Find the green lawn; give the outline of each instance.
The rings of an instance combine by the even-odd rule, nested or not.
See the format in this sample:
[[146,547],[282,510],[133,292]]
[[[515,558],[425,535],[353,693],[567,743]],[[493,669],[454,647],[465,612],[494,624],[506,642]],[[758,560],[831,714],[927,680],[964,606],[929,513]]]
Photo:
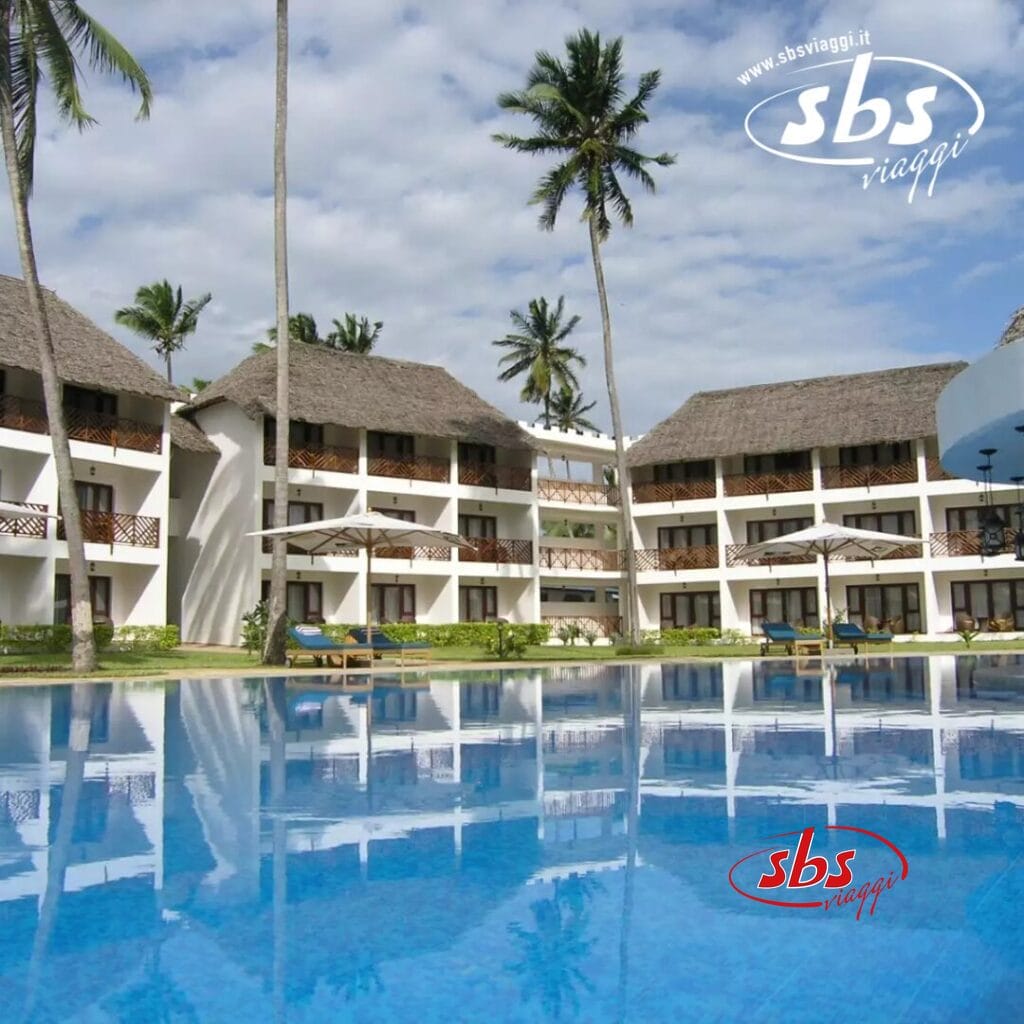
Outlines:
[[[175,651],[142,653],[106,652],[101,655],[100,668],[91,678],[110,678],[164,675],[170,678],[188,676],[190,672],[235,672],[248,668],[256,675],[265,671],[256,658],[242,651],[224,652],[180,649]],[[0,683],[5,678],[67,678],[71,673],[71,658],[65,654],[0,655]],[[876,655],[901,654],[980,654],[1024,650],[1024,640],[994,643],[976,642],[968,648],[963,643],[915,642],[870,647],[869,652]],[[530,647],[522,660],[529,662],[581,662],[614,660],[616,656],[612,647],[602,646],[589,647],[585,645],[570,647]],[[724,646],[692,645],[659,648],[646,657],[658,659],[696,658],[750,658],[758,655],[759,647],[755,643]],[[493,660],[482,647],[436,648],[435,662],[480,662]],[[504,663],[515,666],[515,660]],[[308,660],[301,667],[309,668]]]

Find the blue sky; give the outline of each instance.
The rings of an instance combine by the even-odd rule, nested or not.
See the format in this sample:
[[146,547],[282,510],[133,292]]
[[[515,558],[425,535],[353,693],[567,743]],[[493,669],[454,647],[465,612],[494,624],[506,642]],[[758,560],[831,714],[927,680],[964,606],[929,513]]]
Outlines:
[[[590,361],[583,380],[600,425],[608,426],[593,278],[576,201],[569,201],[555,233],[541,233],[525,200],[546,163],[508,153],[489,140],[491,131],[527,129],[495,108],[496,93],[520,86],[536,49],[561,50],[563,37],[582,26],[624,36],[628,72],[662,68],[664,84],[638,146],[678,154],[677,166],[658,170],[659,194],[635,197],[636,227],[614,231],[605,254],[627,430],[638,434],[675,409],[694,390],[979,355],[993,344],[1013,310],[1022,303],[1022,63],[1024,36],[1020,4],[990,0],[950,0],[939,13],[931,0],[742,4],[534,0],[330,3],[292,0],[290,257],[292,310],[312,312],[324,327],[348,310],[385,321],[379,354],[441,363],[505,411],[526,418],[514,387],[496,382],[494,339],[508,330],[508,311],[540,295],[565,295],[568,309],[583,318],[574,340]],[[150,123],[135,123],[131,98],[108,83],[92,80],[86,96],[101,125],[80,136],[44,119],[33,213],[43,279],[142,355],[146,347],[112,325],[113,310],[131,300],[136,286],[164,277],[215,296],[176,371],[180,379],[217,376],[245,356],[273,318],[271,163],[274,5],[270,0],[236,0],[231,3],[93,0],[84,6],[123,38],[150,71],[158,90]],[[860,189],[855,169],[800,165],[757,150],[742,131],[748,107],[789,84],[779,69],[746,87],[735,76],[759,59],[804,39],[869,28],[874,51],[941,63],[966,79],[985,100],[986,122],[963,155],[943,168],[934,196],[909,205],[899,184]],[[4,209],[0,270],[19,273],[8,212]]]

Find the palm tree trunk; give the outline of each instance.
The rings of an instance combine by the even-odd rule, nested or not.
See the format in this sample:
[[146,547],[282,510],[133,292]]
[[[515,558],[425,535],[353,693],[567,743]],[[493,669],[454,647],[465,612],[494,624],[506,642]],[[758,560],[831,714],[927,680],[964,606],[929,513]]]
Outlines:
[[546,429],[550,429],[551,425],[550,408],[550,397],[547,392],[544,396],[544,425]]
[[0,130],[13,207],[16,232],[23,275],[38,348],[45,405],[51,438],[58,485],[58,492],[67,542],[69,570],[72,630],[72,662],[76,673],[96,671],[97,663],[83,534],[69,443],[62,407],[61,388],[52,339],[35,257],[28,206],[28,197],[18,160],[10,81],[12,4],[0,2],[0,45],[3,49],[3,73],[8,80],[0,84]]
[[272,964],[272,990],[273,1018],[276,1024],[285,1021],[287,1016],[286,993],[287,969],[287,858],[286,775],[285,694],[284,679],[265,680],[265,692],[269,732],[270,762],[270,795],[269,808],[272,815],[272,875],[273,883],[272,906],[273,957]]
[[592,216],[589,220],[589,233],[602,320],[605,371],[615,445],[617,469],[619,484],[621,535],[620,539],[625,557],[625,603],[620,593],[620,608],[624,608],[626,633],[631,644],[640,644],[640,629],[635,548],[633,542],[631,500],[620,409],[614,372],[611,324],[596,222]]
[[[289,310],[287,248],[287,186],[286,163],[288,62],[288,0],[277,0],[276,112],[274,146],[274,199],[277,378],[274,496],[273,526],[280,529],[287,525],[290,421],[289,404]],[[263,659],[265,664],[284,665],[286,656],[285,629],[286,623],[287,549],[284,538],[277,538],[273,547],[267,641]]]
[[166,359],[167,380],[169,384],[173,382],[172,375],[172,358],[170,350],[168,350],[165,357]]

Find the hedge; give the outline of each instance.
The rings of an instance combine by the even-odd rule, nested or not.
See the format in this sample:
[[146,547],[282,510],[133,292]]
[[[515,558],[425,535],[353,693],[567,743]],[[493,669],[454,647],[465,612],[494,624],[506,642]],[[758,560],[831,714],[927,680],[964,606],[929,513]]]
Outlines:
[[[180,631],[176,625],[158,626],[123,626],[95,625],[94,636],[98,649],[143,651],[172,650],[180,646]],[[1,625],[0,630],[0,653],[62,653],[71,651],[72,641],[71,627],[66,625]]]
[[660,636],[661,643],[668,646],[707,645],[717,642],[721,637],[721,633],[719,629],[712,627],[688,627],[684,628],[674,628],[662,630]]
[[[437,647],[487,647],[497,644],[499,624],[474,622],[469,623],[437,624],[414,624],[410,623],[386,624],[373,628],[387,634],[390,639],[398,642],[426,641]],[[508,624],[503,627],[505,639],[531,646],[545,644],[550,637],[551,627],[547,624]],[[343,642],[352,626],[339,624],[324,624],[321,628],[325,634],[338,642]]]

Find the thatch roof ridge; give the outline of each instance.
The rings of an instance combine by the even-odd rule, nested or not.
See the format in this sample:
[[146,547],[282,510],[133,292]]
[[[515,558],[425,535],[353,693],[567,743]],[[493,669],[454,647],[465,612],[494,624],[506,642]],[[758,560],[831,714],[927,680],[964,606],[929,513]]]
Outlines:
[[[486,443],[505,448],[531,450],[535,443],[520,426],[440,366],[389,357],[347,353],[320,346],[292,343],[290,350],[290,411],[292,420]],[[193,413],[223,400],[233,403],[251,417],[276,415],[276,352],[272,350],[248,356],[224,376],[205,387],[187,409]]]
[[996,347],[1000,347],[1018,342],[1024,339],[1024,305],[1013,313],[1002,333]]
[[[53,340],[59,375],[67,383],[101,390],[122,392],[169,401],[180,400],[180,393],[140,358],[51,290],[43,288],[44,298]],[[40,372],[37,343],[23,279],[0,274],[0,363],[36,373]]]
[[219,454],[219,450],[200,427],[191,420],[176,412],[169,417],[169,431],[171,443],[175,448],[197,454]]
[[805,449],[815,447],[832,447],[916,439],[936,433],[934,404],[943,387],[968,364],[961,362],[945,362],[697,392],[628,450],[628,462],[633,467],[669,462]]

